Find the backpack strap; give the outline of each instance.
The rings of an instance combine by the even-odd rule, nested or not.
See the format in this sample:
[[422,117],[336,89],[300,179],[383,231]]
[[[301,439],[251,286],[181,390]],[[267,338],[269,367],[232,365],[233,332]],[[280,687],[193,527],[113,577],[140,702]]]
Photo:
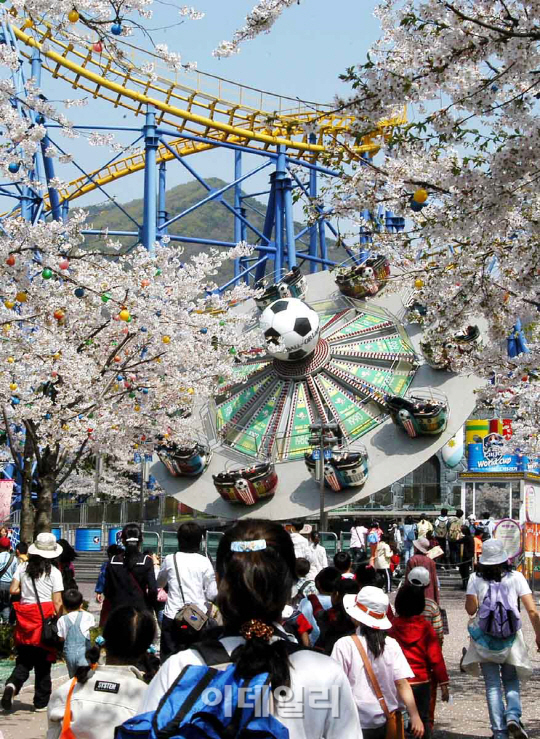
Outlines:
[[0,580],[8,570],[10,567],[13,561],[15,555],[11,552],[10,555],[5,566],[0,571]]
[[193,644],[191,648],[197,651],[201,655],[207,666],[213,666],[232,662],[231,657],[219,639],[209,639]]

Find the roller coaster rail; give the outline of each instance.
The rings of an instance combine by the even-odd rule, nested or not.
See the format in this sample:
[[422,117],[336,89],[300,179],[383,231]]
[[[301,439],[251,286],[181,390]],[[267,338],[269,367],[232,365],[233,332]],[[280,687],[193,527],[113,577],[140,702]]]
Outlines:
[[[43,22],[28,28],[24,20],[18,28],[5,13],[0,31],[0,43],[12,45],[22,62],[12,76],[17,96],[13,102],[21,116],[48,129],[29,177],[46,189],[15,182],[0,183],[0,195],[15,199],[15,206],[3,216],[18,215],[32,222],[44,219],[66,220],[71,203],[98,189],[129,219],[133,227],[125,230],[83,229],[84,235],[126,237],[152,251],[161,239],[230,249],[243,240],[255,245],[255,256],[235,260],[234,277],[219,289],[223,290],[239,281],[261,280],[266,274],[278,275],[298,264],[308,262],[310,273],[335,265],[328,255],[326,232],[339,240],[339,233],[331,221],[332,213],[315,204],[317,218],[296,233],[293,215],[293,191],[314,203],[318,194],[320,176],[340,177],[339,165],[375,155],[393,127],[405,122],[404,111],[378,125],[376,130],[365,135],[352,147],[350,141],[358,122],[351,117],[334,112],[329,106],[270,93],[198,71],[145,74],[139,56],[148,53],[136,48],[120,60],[75,40],[71,36],[53,35],[51,27]],[[75,130],[132,132],[136,137],[129,148],[140,146],[140,150],[126,157],[119,153],[93,172],[74,162],[79,175],[57,190],[52,184],[56,162],[46,153],[50,147],[66,153],[53,136],[59,126],[23,104],[28,82],[24,62],[28,62],[34,83],[41,88],[43,71],[80,91],[128,111],[135,118],[144,117],[143,126],[76,125]],[[234,216],[234,239],[218,240],[169,232],[172,226],[209,201],[218,203]],[[167,163],[178,162],[206,189],[207,195],[190,207],[171,216],[167,210]],[[218,148],[230,150],[234,158],[234,178],[221,188],[214,188],[197,172],[190,155]],[[106,191],[106,186],[137,172],[144,172],[144,203],[142,224],[134,218]],[[241,186],[264,169],[271,168],[269,189],[254,194],[268,196],[262,229],[248,217],[251,194],[245,194]],[[401,230],[403,221],[389,212],[382,214],[385,229]],[[243,169],[244,154],[258,155],[264,161],[245,173]],[[223,196],[232,189],[235,203],[229,203]],[[348,254],[356,261],[358,254],[344,244]]]

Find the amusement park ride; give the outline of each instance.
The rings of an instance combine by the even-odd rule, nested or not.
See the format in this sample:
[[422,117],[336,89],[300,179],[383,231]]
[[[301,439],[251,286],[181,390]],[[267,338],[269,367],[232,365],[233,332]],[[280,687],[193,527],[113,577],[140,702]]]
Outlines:
[[[219,289],[243,280],[261,288],[257,298],[230,310],[253,312],[253,349],[238,362],[236,382],[223,386],[215,401],[199,409],[200,427],[191,444],[181,447],[172,443],[158,448],[152,471],[164,490],[198,511],[233,518],[256,514],[275,519],[312,515],[319,507],[319,479],[329,488],[328,509],[369,496],[415,469],[449,441],[473,409],[477,377],[458,377],[444,370],[444,362],[422,361],[420,350],[421,330],[414,320],[423,307],[413,303],[404,314],[401,297],[385,287],[391,269],[386,259],[368,251],[370,243],[346,248],[349,261],[339,266],[328,257],[326,233],[338,236],[327,212],[317,206],[319,218],[295,234],[292,192],[296,190],[312,202],[318,196],[318,176],[339,177],[339,172],[326,166],[336,150],[349,160],[373,156],[390,127],[401,124],[403,116],[384,122],[355,146],[338,146],[354,125],[352,118],[334,113],[329,106],[301,103],[199,73],[178,72],[176,80],[147,76],[136,62],[116,63],[99,44],[87,46],[53,35],[48,25],[3,24],[1,40],[31,64],[31,75],[40,87],[42,72],[145,120],[140,129],[129,127],[145,145],[139,153],[116,157],[91,173],[78,166],[81,174],[62,189],[53,188],[54,164],[46,152],[57,145],[53,136],[56,126],[15,100],[20,115],[45,125],[48,133],[34,162],[33,180],[46,185],[47,193],[15,182],[0,184],[0,196],[15,199],[11,212],[29,220],[68,218],[70,203],[99,188],[107,196],[106,185],[135,172],[144,171],[144,215],[133,231],[107,231],[109,236],[133,237],[152,252],[156,241],[185,242],[228,249],[243,239],[255,245],[255,256],[236,260],[233,279]],[[233,212],[235,228],[232,242],[167,233],[172,225],[208,201]],[[209,191],[207,197],[179,214],[166,212],[166,165],[175,162],[186,169]],[[215,191],[193,167],[193,154],[220,147],[234,155],[234,181]],[[263,230],[249,221],[242,186],[265,168],[271,169],[267,201]],[[313,447],[311,431],[315,426],[335,428],[334,442]],[[452,340],[467,350],[479,338],[470,327]],[[402,230],[405,220],[388,212],[380,219],[388,231]],[[258,155],[262,162],[250,172],[242,173],[243,154]],[[15,89],[25,91],[27,82],[22,63],[14,74]],[[96,131],[108,127],[89,124],[74,128]],[[232,188],[234,206],[222,197]],[[105,235],[90,228],[84,234]]]

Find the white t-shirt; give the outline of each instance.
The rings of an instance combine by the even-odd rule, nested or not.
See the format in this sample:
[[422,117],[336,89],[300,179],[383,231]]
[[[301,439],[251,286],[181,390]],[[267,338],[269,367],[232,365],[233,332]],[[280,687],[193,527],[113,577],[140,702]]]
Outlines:
[[[173,619],[181,608],[186,604],[195,604],[204,611],[206,610],[206,601],[213,601],[217,595],[217,588],[214,570],[210,561],[207,557],[196,553],[179,552],[174,555],[167,555],[162,563],[158,578],[158,586],[163,587],[168,584],[168,596],[163,613],[167,617]],[[185,600],[182,598],[173,557],[176,558],[183,593]]]
[[328,566],[328,560],[326,550],[323,546],[319,544],[309,543],[308,546],[310,550],[312,559],[311,562],[311,567],[308,575],[308,579],[315,580],[315,578],[320,571]]
[[80,623],[80,627],[81,631],[86,638],[90,638],[89,629],[95,626],[95,620],[93,615],[86,611],[81,611],[77,610],[62,616],[57,623],[59,637],[65,640],[70,624],[74,624],[79,614],[83,613]]
[[[514,609],[518,610],[518,604],[520,596],[531,594],[531,590],[525,578],[522,573],[515,571],[511,571],[503,576],[501,581],[507,590],[509,603]],[[473,572],[469,579],[466,594],[477,596],[479,606],[481,605],[489,589],[489,581],[487,581]]]
[[[302,650],[291,654],[291,700],[280,704],[273,702],[273,714],[289,731],[289,739],[362,739],[362,732],[350,686],[341,667],[325,655],[307,650]],[[205,665],[198,651],[186,650],[173,655],[166,661],[150,684],[139,708],[140,712],[155,710],[164,695],[186,665]],[[221,642],[230,655],[244,641],[241,637],[225,637]]]
[[[52,564],[50,575],[45,574],[35,581],[37,592],[41,603],[46,602],[51,602],[53,593],[63,592],[64,588],[62,576],[59,570]],[[15,571],[13,579],[19,581],[21,586],[21,604],[36,604],[37,602],[34,589],[31,578],[26,575],[27,563],[20,563]]]
[[292,532],[290,534],[293,545],[296,559],[303,558],[307,559],[310,563],[314,563],[314,556],[313,551],[310,547],[308,540],[302,535],[297,532]]
[[350,533],[351,533],[350,548],[356,548],[365,549],[366,545],[366,536],[368,529],[364,526],[352,526]]
[[[385,723],[386,718],[367,676],[361,656],[351,637],[342,637],[336,643],[331,655],[342,667],[350,682],[361,725],[365,728],[375,728]],[[401,705],[395,684],[396,680],[412,678],[414,674],[407,661],[397,641],[387,635],[383,654],[371,661],[373,669],[390,712],[399,709]],[[369,658],[370,654],[364,636],[359,637]]]
[[[77,739],[114,739],[115,728],[138,713],[138,706],[147,688],[146,684],[142,679],[142,675],[134,666],[100,666],[84,685],[77,684],[72,695],[71,704],[72,721],[71,728]],[[52,693],[48,707],[48,726],[47,739],[59,739],[61,731],[67,696],[72,681],[68,681]]]

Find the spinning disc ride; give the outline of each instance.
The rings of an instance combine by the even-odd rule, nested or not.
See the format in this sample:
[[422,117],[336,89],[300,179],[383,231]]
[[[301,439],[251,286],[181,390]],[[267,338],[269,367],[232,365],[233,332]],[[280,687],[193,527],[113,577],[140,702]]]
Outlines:
[[[152,471],[163,488],[186,504],[208,514],[234,518],[257,515],[278,519],[315,515],[319,508],[319,483],[314,480],[316,455],[310,444],[310,426],[319,422],[337,424],[339,441],[324,463],[327,510],[366,497],[390,485],[424,462],[449,440],[473,410],[478,379],[438,371],[423,362],[419,349],[417,327],[410,325],[410,331],[395,317],[402,307],[399,294],[382,292],[370,300],[349,300],[341,294],[331,273],[326,272],[308,276],[306,299],[280,298],[255,316],[252,351],[237,364],[237,381],[224,386],[214,402],[201,409],[201,423],[214,454],[207,470],[196,479],[171,477],[162,465],[154,465]],[[401,425],[392,421],[402,410],[411,414]],[[255,476],[263,474],[259,495],[252,481]],[[255,308],[253,303],[236,310]]]

